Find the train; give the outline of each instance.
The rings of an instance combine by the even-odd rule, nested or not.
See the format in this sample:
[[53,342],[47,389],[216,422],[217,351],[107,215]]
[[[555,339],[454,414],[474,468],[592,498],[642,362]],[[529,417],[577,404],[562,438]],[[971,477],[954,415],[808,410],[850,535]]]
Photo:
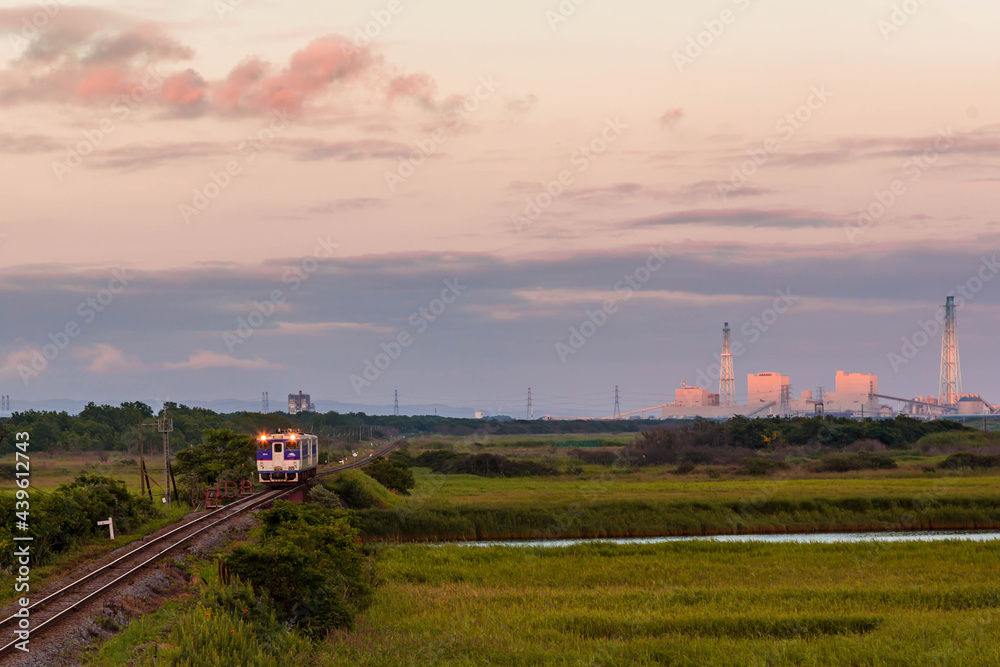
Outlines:
[[298,483],[316,476],[319,455],[317,436],[290,429],[278,429],[273,433],[260,435],[257,440],[257,469],[260,481],[264,486],[275,487]]

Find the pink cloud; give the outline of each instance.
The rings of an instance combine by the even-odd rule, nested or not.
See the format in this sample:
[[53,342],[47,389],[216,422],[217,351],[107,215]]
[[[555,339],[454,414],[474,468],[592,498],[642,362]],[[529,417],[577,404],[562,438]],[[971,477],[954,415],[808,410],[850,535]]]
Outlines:
[[0,364],[0,377],[15,377],[19,375],[18,370],[18,366],[24,366],[31,369],[31,361],[34,356],[31,349],[27,348],[23,348],[9,353],[6,357]]
[[684,117],[685,113],[682,108],[674,108],[666,110],[660,117],[659,120],[661,127],[671,129]]
[[136,355],[130,355],[110,345],[98,343],[92,346],[73,349],[73,354],[75,358],[89,362],[84,371],[89,373],[100,374],[115,373],[130,370],[140,369],[144,366]]
[[[171,64],[193,58],[193,51],[167,34],[159,24],[139,23],[108,12],[79,12],[64,8],[27,44],[21,57],[5,70],[0,70],[0,104],[35,102],[102,104],[141,88],[150,78],[150,70],[154,68],[161,78],[159,94],[154,96],[163,107],[189,115],[196,113],[267,113],[278,109],[294,115],[332,91],[338,84],[365,86],[373,91],[383,89],[388,79],[388,98],[411,97],[429,103],[437,88],[432,78],[425,74],[398,75],[367,48],[358,48],[345,38],[335,34],[317,38],[292,55],[285,66],[270,64],[252,56],[240,62],[223,81],[207,81],[193,69],[169,71]],[[0,11],[0,28],[18,26],[22,17],[38,11],[37,7]]]
[[161,87],[160,96],[163,101],[169,105],[183,107],[195,105],[202,101],[206,92],[206,83],[199,75],[192,70],[188,70],[174,75],[166,79]]
[[406,75],[401,75],[392,79],[387,88],[387,100],[392,102],[401,97],[411,97],[426,104],[430,104],[436,92],[436,84],[430,76],[424,73],[417,73]]
[[181,362],[167,362],[163,367],[169,370],[188,370],[221,369],[262,370],[281,369],[280,365],[274,364],[258,356],[251,359],[238,359],[225,354],[200,349],[191,355],[187,361]]

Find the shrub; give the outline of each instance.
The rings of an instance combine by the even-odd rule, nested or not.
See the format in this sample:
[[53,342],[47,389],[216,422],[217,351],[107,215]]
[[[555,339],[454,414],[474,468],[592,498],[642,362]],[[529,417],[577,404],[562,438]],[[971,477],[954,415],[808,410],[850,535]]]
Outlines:
[[364,468],[364,472],[388,489],[407,495],[415,485],[415,481],[412,472],[407,464],[398,458],[394,460],[379,457],[372,463]]
[[842,472],[866,470],[893,469],[898,467],[894,459],[889,456],[862,451],[854,454],[833,455],[826,458],[813,469],[818,472]]
[[[113,517],[116,533],[127,534],[146,521],[160,515],[160,510],[148,499],[130,493],[123,481],[98,475],[81,474],[73,482],[60,485],[53,493],[33,495],[30,530],[33,540],[31,552],[33,565],[42,563],[53,553],[63,552],[84,539],[100,533],[107,537],[106,527],[96,525],[97,521]],[[12,493],[0,494],[0,516],[4,526],[14,527],[16,519],[16,496]],[[0,567],[10,567],[13,562],[13,543],[7,544],[8,535],[4,534],[0,547]]]
[[769,476],[779,471],[791,469],[789,464],[783,461],[778,461],[764,458],[754,457],[748,457],[743,460],[742,464],[737,473],[755,476]]
[[992,468],[1000,466],[1000,456],[992,455],[979,455],[967,452],[960,452],[951,455],[937,466],[942,469],[961,469],[984,468]]
[[274,509],[259,513],[264,529],[260,543],[236,547],[225,559],[232,574],[269,596],[280,621],[310,636],[316,636],[338,627],[350,627],[356,615],[371,603],[372,591],[367,574],[367,560],[360,546],[360,538],[344,512],[276,500]]
[[680,475],[684,475],[688,474],[692,472],[696,469],[696,465],[689,461],[685,461],[680,464],[675,471],[675,473]]
[[604,448],[602,449],[579,448],[571,451],[568,456],[579,459],[582,463],[604,465],[611,466],[620,458],[620,450]]
[[345,507],[337,494],[321,485],[310,487],[309,494],[309,498],[310,502],[314,503],[323,508],[332,509]]
[[529,460],[513,460],[505,456],[487,453],[463,455],[440,450],[422,452],[414,461],[414,466],[430,468],[434,472],[445,474],[469,474],[488,477],[558,476],[558,470],[550,464]]

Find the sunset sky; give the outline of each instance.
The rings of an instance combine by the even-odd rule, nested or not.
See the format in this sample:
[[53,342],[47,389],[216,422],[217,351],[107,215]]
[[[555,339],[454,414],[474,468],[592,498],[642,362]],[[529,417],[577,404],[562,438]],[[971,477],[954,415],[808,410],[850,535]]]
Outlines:
[[[747,372],[776,371],[791,376],[793,392],[832,386],[836,370],[878,373],[881,392],[901,396],[937,394],[940,338],[927,323],[948,294],[958,294],[964,389],[1000,403],[995,348],[1000,322],[1000,92],[999,3],[980,0],[883,1],[719,0],[713,2],[392,0],[368,2],[229,0],[54,2],[0,8],[0,304],[0,392],[17,402],[59,398],[115,402],[134,399],[255,401],[267,389],[273,409],[300,388],[319,400],[389,406],[396,388],[404,405],[442,403],[524,416],[524,393],[532,386],[536,415],[610,415],[615,384],[628,411],[673,400],[674,388],[713,375],[724,320],[747,351],[736,360],[737,393],[745,397]],[[580,346],[570,341],[585,322],[595,322]],[[358,382],[380,353],[385,367]],[[780,291],[792,304],[774,311]]]

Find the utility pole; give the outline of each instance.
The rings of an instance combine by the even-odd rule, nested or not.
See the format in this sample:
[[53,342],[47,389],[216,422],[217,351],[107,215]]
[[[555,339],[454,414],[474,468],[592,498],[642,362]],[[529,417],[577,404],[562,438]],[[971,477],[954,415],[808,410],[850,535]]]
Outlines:
[[399,416],[398,390],[394,390],[394,416]]
[[621,414],[619,398],[619,388],[616,384],[615,389],[613,419],[618,420],[622,419]]
[[169,458],[169,433],[173,430],[172,421],[167,419],[165,406],[164,406],[161,419],[158,425],[159,432],[163,434],[164,448],[164,467],[165,482],[164,486],[165,496],[165,501],[168,506],[171,504],[170,483],[171,472]]
[[532,396],[531,389],[529,386],[527,396],[527,420],[533,420],[533,415]]
[[[139,418],[139,431],[140,477],[140,497],[145,495],[146,487],[146,474],[144,462],[142,430],[143,425],[142,422],[142,415],[140,411]],[[151,488],[150,490],[150,496],[151,494]]]

